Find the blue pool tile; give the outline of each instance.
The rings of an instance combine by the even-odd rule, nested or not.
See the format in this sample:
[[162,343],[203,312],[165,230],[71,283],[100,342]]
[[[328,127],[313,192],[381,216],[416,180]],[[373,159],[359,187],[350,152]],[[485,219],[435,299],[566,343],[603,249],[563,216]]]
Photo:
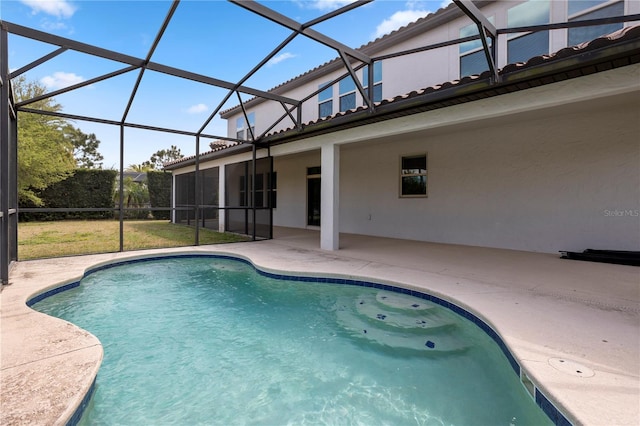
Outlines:
[[67,290],[74,288],[79,287],[80,283],[81,282],[77,281],[62,286],[51,289],[32,298],[28,300],[26,304],[30,307],[39,302],[49,297]]
[[543,410],[556,426],[569,426],[573,425],[569,421],[536,387],[535,400],[538,406]]

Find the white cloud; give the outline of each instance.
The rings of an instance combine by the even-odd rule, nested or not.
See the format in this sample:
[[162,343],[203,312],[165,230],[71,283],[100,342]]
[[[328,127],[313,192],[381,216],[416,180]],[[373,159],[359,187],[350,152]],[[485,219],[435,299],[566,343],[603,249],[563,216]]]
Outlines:
[[374,38],[377,38],[389,33],[416,20],[429,14],[430,12],[426,10],[404,10],[395,12],[392,16],[386,19],[376,27]]
[[297,1],[298,4],[304,7],[326,11],[334,10],[344,6],[353,2],[353,0],[311,0],[309,1]]
[[267,66],[272,66],[277,64],[288,59],[295,58],[297,55],[288,52],[284,52],[268,61]]
[[67,30],[68,26],[64,22],[60,21],[55,21],[55,22],[47,20],[43,20],[41,24],[41,27],[47,31],[51,32],[58,31]]
[[198,114],[203,112],[208,111],[208,106],[202,103],[199,103],[188,108],[187,111],[190,114]]
[[85,79],[81,76],[79,76],[73,73],[56,72],[51,76],[47,76],[41,79],[40,82],[50,89],[59,89],[83,82]]
[[31,8],[33,15],[41,12],[60,18],[70,18],[76,12],[76,7],[74,6],[66,0],[20,0],[26,5]]

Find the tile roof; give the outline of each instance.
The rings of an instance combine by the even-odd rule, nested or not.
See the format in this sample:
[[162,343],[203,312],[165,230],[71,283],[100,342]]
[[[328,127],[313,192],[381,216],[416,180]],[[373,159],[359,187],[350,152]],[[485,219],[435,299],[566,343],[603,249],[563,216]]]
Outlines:
[[[231,148],[242,145],[247,146],[251,146],[248,144],[243,144],[239,142],[228,142],[224,144],[222,143],[217,144],[217,147],[205,152],[200,153],[200,160],[207,159],[213,155],[222,151],[226,151]],[[186,156],[180,159],[175,160],[164,163],[163,166],[165,169],[170,170],[176,168],[172,166],[178,165],[184,163],[191,163],[195,161],[196,155],[192,155],[190,156]]]
[[[564,48],[553,54],[536,56],[526,61],[506,65],[498,72],[503,82],[496,84],[491,83],[492,75],[489,71],[417,90],[375,103],[375,112],[371,113],[366,105],[303,124],[301,130],[291,127],[267,135],[258,142],[260,146],[284,143],[315,135],[425,111],[499,95],[603,71],[640,62],[640,25],[626,27],[608,35],[575,46]],[[224,155],[229,148],[239,146],[250,148],[250,143],[236,143],[231,146],[221,148],[201,154],[201,160]],[[172,169],[185,166],[195,161],[195,155],[165,165]]]

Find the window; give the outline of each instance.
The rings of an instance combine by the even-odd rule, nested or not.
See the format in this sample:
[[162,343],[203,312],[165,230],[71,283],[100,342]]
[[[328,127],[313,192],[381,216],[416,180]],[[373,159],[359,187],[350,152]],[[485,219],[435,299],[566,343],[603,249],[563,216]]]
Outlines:
[[256,135],[255,134],[255,112],[252,112],[247,114],[248,122],[249,120],[249,125],[247,130],[246,139],[251,140],[258,136]]
[[[236,138],[242,140],[252,140],[252,131],[255,138],[255,112],[247,113],[247,117],[250,125],[245,128],[245,121],[244,116],[240,117],[236,119]],[[250,127],[251,131],[248,131]]]
[[245,121],[244,117],[240,117],[236,119],[236,138],[242,140],[244,140],[244,131]]
[[588,9],[594,8],[596,6],[601,5],[608,2],[608,0],[568,0],[568,15],[570,18],[574,15],[578,13],[583,12]]
[[327,117],[333,115],[333,86],[324,83],[319,86],[319,90],[326,86],[318,95],[318,117],[321,118]]
[[[382,99],[382,61],[378,61],[374,62],[373,69],[373,102],[380,102]],[[368,71],[368,66],[363,67],[363,84],[365,95],[369,97],[368,86],[369,86],[368,81],[369,74]]]
[[400,186],[400,197],[427,197],[427,158],[426,153],[422,155],[401,157]]
[[[480,74],[489,69],[482,44],[482,41],[479,39],[459,44],[460,64],[460,78],[471,75]],[[478,29],[476,24],[470,24],[460,29],[459,34],[460,38],[476,35],[478,34]],[[492,24],[495,18],[491,16],[487,18]],[[489,37],[487,41],[490,47],[491,45],[491,40]]]
[[[518,34],[510,37],[508,41],[508,63],[523,62],[533,57],[549,53],[549,31],[540,31],[533,33]],[[549,0],[530,0],[508,10],[507,15],[509,27],[516,27],[545,24],[549,23],[550,9],[550,4]]]
[[340,95],[339,100],[340,112],[343,112],[352,109],[356,108],[356,102],[355,83],[350,75],[339,82],[339,91]]
[[[624,5],[623,1],[601,7],[594,10],[594,7],[607,2],[602,0],[582,1],[569,1],[568,7],[569,22],[576,21],[603,18],[624,15]],[[603,35],[609,34],[623,28],[623,23],[614,23],[602,25],[571,28],[568,29],[568,46],[572,46],[595,39]]]

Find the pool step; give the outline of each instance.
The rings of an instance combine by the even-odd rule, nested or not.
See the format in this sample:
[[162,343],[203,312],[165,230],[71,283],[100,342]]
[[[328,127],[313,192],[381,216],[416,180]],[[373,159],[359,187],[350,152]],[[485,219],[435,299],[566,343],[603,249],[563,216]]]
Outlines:
[[411,312],[422,313],[425,311],[434,309],[436,306],[435,304],[406,295],[402,294],[385,291],[380,291],[375,296],[375,301],[380,305],[392,309],[399,310],[405,312]]
[[336,307],[336,315],[338,323],[352,336],[365,339],[386,347],[406,349],[428,353],[449,353],[463,351],[471,345],[455,334],[458,332],[456,320],[439,309],[436,305],[407,296],[381,291],[374,295],[363,295],[355,299],[349,298],[338,300]]
[[[358,314],[371,320],[378,323],[381,327],[424,330],[429,329],[433,330],[446,327],[455,326],[454,322],[438,314],[438,310],[430,306],[416,308],[412,306],[403,310],[395,309],[391,310],[387,309],[385,305],[380,304],[377,297],[363,296],[356,300],[355,307]],[[412,304],[417,306],[417,303]]]

